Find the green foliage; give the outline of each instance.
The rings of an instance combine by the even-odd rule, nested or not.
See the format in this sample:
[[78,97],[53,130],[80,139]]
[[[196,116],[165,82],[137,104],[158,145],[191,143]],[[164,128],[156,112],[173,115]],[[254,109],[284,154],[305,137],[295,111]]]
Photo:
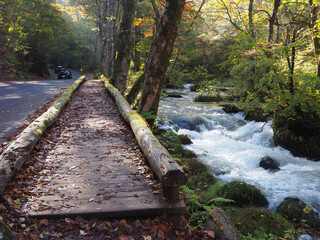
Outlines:
[[218,196],[228,199],[230,199],[234,201],[231,205],[242,206],[259,206],[264,207],[268,205],[268,201],[258,188],[256,188],[256,187],[240,181],[233,181],[228,183],[223,186],[216,192]]

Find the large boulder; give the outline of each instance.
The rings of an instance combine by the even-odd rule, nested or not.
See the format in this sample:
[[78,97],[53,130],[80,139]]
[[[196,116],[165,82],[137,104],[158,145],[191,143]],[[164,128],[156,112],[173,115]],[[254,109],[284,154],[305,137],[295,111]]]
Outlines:
[[235,106],[231,104],[225,104],[220,106],[224,107],[221,109],[227,113],[237,113],[241,110]]
[[184,144],[192,144],[192,141],[188,135],[184,134],[180,134],[179,137],[181,143]]
[[311,160],[320,161],[320,144],[319,146],[320,139],[320,135],[319,120],[309,121],[307,117],[302,118],[301,116],[298,120],[291,120],[276,118],[273,121],[272,127],[274,132],[274,142],[276,146],[280,146],[290,151],[294,155],[300,157],[305,157]]
[[244,182],[238,181],[233,181],[226,184],[219,189],[216,194],[220,197],[227,199],[233,200],[232,206],[233,205],[241,207],[249,206],[266,207],[268,206],[268,202],[266,198],[259,189],[252,185],[250,185]]
[[224,240],[240,240],[240,237],[233,225],[231,221],[223,210],[219,208],[213,210],[209,213],[209,217],[204,227],[205,232],[206,231],[214,231],[215,235],[215,239]]
[[267,156],[268,157],[263,157],[260,161],[259,166],[267,170],[276,171],[280,170],[280,163],[277,161]]
[[302,221],[306,222],[308,225],[319,230],[320,230],[320,218],[318,213],[312,210],[312,208],[310,207],[304,202],[298,198],[287,197],[282,203],[278,206],[276,211],[284,216],[288,219],[297,223],[302,223]]

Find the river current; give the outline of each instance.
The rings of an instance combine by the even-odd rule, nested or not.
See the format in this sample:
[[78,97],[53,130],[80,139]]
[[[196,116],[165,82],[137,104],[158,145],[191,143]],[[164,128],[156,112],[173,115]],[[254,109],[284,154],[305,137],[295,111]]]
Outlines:
[[[161,128],[170,128],[179,127],[178,134],[188,134],[193,143],[185,146],[196,153],[199,159],[208,165],[217,179],[223,181],[227,181],[240,180],[258,187],[266,196],[269,202],[269,208],[274,209],[287,197],[297,197],[313,207],[316,211],[320,212],[320,162],[314,162],[304,158],[295,157],[287,150],[280,147],[274,147],[273,142],[273,131],[271,127],[271,122],[264,122],[246,121],[244,113],[230,114],[226,114],[219,105],[204,103],[196,103],[193,100],[198,93],[190,92],[188,84],[184,90],[165,90],[169,92],[180,92],[183,98],[173,98],[169,97],[161,100],[159,108],[160,118],[169,120],[161,123]],[[277,160],[280,164],[280,171],[276,172],[272,172],[259,167],[259,163],[262,158],[267,156]]]

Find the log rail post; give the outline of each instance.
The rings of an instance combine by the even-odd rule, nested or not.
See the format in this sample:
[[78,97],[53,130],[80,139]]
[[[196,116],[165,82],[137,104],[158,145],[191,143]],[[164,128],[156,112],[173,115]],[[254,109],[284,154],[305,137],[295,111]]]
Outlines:
[[104,83],[107,90],[111,94],[115,101],[122,116],[131,127],[140,146],[145,156],[157,177],[162,182],[163,193],[164,197],[170,202],[176,202],[180,200],[180,186],[185,185],[187,181],[186,175],[183,171],[152,133],[149,128],[147,123],[141,115],[134,111],[132,109],[128,103],[116,88],[109,83],[108,79],[102,76],[102,80]]

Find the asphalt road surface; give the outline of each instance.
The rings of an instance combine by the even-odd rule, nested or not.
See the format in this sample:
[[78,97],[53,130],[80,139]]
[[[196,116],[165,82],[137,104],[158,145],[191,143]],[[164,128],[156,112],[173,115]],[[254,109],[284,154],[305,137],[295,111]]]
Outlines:
[[0,144],[7,142],[6,137],[10,136],[18,131],[18,127],[22,125],[24,121],[28,119],[28,114],[34,111],[51,98],[58,94],[63,89],[71,85],[74,81],[80,77],[80,73],[72,72],[73,79],[57,79],[57,74],[54,74],[54,80],[28,81],[22,81],[0,82]]

